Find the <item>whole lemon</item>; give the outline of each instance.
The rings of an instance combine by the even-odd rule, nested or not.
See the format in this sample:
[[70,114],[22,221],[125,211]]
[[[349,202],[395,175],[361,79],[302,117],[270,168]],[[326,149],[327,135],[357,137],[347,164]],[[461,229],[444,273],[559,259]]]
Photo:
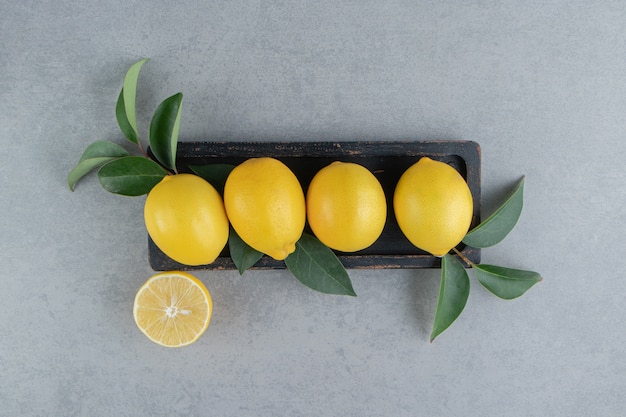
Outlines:
[[281,161],[271,157],[250,158],[234,168],[227,178],[224,189],[224,203],[229,220],[240,238],[251,247],[277,260],[283,260],[296,249],[295,245],[302,235],[306,220],[305,201],[303,190],[295,174]]
[[307,218],[312,231],[320,241],[330,248],[345,252],[352,252],[364,249],[372,245],[382,233],[386,221],[387,209],[386,199],[382,186],[374,175],[366,168],[359,164],[336,161],[318,171],[309,185],[306,198],[307,210]]
[[394,193],[393,204],[396,219],[401,230],[413,245],[436,256],[442,256],[446,254],[461,241],[467,232],[471,224],[473,209],[473,199],[469,188],[463,177],[451,166],[443,162],[433,160],[427,157],[422,157],[419,161],[407,169],[402,175],[398,182]]
[[182,264],[194,266],[212,263],[216,259],[227,243],[229,231],[229,224],[221,197],[212,185],[200,177],[190,174],[179,174],[164,177],[148,194],[144,208],[144,219],[148,233],[156,245],[170,258]]

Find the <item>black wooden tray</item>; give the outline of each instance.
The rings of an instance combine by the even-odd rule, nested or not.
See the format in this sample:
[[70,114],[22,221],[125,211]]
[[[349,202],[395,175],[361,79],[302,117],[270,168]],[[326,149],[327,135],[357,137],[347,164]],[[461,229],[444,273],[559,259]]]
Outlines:
[[[386,194],[388,206],[388,218],[381,237],[369,248],[353,253],[335,252],[347,269],[364,268],[438,268],[442,264],[440,259],[416,248],[406,239],[399,229],[393,213],[392,202],[395,185],[404,171],[424,155],[450,164],[461,173],[468,183],[474,202],[473,227],[480,222],[480,146],[474,141],[368,141],[363,142],[179,142],[177,154],[177,166],[180,172],[191,172],[188,166],[220,163],[236,165],[251,157],[269,156],[277,158],[291,168],[300,181],[305,193],[312,178],[318,170],[336,160],[358,163],[370,169],[380,181]],[[176,262],[168,257],[149,239],[149,263],[155,271],[207,269],[217,270],[235,269],[226,247],[213,264],[191,267]],[[255,265],[254,269],[285,269],[285,263],[265,256]],[[460,244],[457,248],[470,260],[475,263],[480,262],[480,250]]]

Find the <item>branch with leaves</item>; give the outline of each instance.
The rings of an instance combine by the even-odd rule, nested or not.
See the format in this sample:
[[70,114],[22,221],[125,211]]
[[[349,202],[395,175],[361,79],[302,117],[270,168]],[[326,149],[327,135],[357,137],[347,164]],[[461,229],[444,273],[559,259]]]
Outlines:
[[[431,342],[454,322],[462,312],[469,296],[470,286],[468,273],[461,261],[449,253],[444,256],[442,260],[441,279],[437,307],[432,332],[430,338]],[[502,241],[512,230],[517,223],[522,211],[523,203],[524,177],[519,182],[515,190],[495,212],[473,229],[467,233],[462,242],[467,245],[477,248],[484,248],[493,246]],[[458,249],[454,247],[453,252],[471,268],[480,284],[496,296],[508,300],[516,298],[522,295],[535,284],[543,279],[538,273],[499,266],[473,263],[462,254]]]
[[148,59],[142,59],[130,67],[124,79],[124,84],[116,103],[116,117],[121,131],[128,140],[137,146],[141,156],[130,155],[124,148],[111,141],[98,141],[93,143],[85,150],[78,163],[68,176],[68,186],[73,191],[78,181],[93,170],[98,168],[98,178],[103,188],[112,193],[129,196],[137,196],[146,194],[168,174],[176,173],[176,155],[183,97],[182,93],[178,93],[164,100],[157,108],[151,120],[149,134],[149,144],[155,159],[151,158],[144,149],[138,131],[136,119],[136,91],[139,72]]

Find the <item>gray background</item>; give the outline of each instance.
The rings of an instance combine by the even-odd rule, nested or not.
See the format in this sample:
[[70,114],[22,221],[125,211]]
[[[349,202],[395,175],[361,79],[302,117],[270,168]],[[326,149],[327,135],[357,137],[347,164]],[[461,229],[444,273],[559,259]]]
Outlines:
[[[0,416],[487,416],[622,416],[626,407],[624,228],[626,177],[622,164],[626,148],[626,14],[623,1],[232,1],[22,1],[0,5],[0,123],[2,192],[0,200],[0,336]],[[197,272],[214,296],[215,312],[207,333],[194,346],[171,351],[151,343],[135,328],[131,307],[136,290],[151,275],[142,213],[143,199],[107,194],[91,176],[70,193],[65,178],[89,142],[109,138],[127,147],[117,128],[113,109],[127,67],[143,56],[152,58],[139,76],[139,126],[145,134],[151,113],[162,99],[181,90],[185,95],[180,140],[394,140],[459,139],[479,141],[483,150],[483,213],[490,212],[521,176],[526,175],[525,209],[515,230],[499,245],[484,251],[482,261],[541,272],[545,280],[516,301],[495,299],[472,278],[472,292],[461,318],[432,344],[428,341],[436,304],[439,270],[350,271],[358,298],[326,296],[309,291],[285,271],[233,272]]]

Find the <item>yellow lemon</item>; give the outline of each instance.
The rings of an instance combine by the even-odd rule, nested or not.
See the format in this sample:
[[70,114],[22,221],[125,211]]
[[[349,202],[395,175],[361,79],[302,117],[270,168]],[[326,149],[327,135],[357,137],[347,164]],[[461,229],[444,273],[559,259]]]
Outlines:
[[170,258],[182,264],[194,266],[212,263],[216,259],[227,243],[229,231],[229,224],[221,196],[207,181],[195,175],[189,174],[168,175],[152,189],[147,196],[144,208],[144,219],[148,233],[156,245]]
[[393,204],[396,219],[400,228],[404,234],[413,245],[436,256],[442,256],[446,254],[461,241],[467,232],[471,224],[473,209],[473,201],[471,193],[465,180],[454,168],[444,162],[436,161],[423,156],[419,161],[407,169],[402,175],[398,182],[394,193]]
[[152,341],[162,346],[169,347],[180,347],[188,345],[196,341],[206,330],[209,324],[212,313],[212,300],[209,292],[200,280],[188,273],[179,271],[174,271],[156,274],[143,284],[136,294],[133,311],[135,321],[140,330]]
[[321,169],[313,178],[308,188],[306,197],[307,211],[307,218],[312,231],[319,240],[327,246],[333,249],[345,252],[352,252],[364,249],[372,245],[378,238],[382,232],[386,221],[387,207],[385,195],[382,186],[374,175],[362,165],[337,161]]
[[306,219],[305,199],[301,185],[293,172],[281,161],[268,157],[248,159],[233,169],[227,178],[224,189],[224,203],[228,217],[235,231],[249,246],[277,260],[282,260],[295,250],[295,245],[302,234]]

